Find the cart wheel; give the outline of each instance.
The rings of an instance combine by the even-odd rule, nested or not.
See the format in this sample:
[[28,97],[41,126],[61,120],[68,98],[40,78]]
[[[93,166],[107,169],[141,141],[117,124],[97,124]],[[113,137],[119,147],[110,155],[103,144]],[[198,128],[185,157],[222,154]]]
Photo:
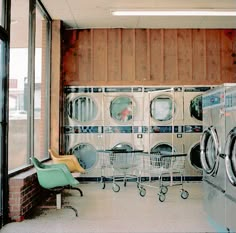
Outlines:
[[102,182],[101,185],[102,189],[105,189],[106,185],[105,182]]
[[146,194],[146,189],[142,187],[141,186],[140,191],[139,193],[141,197],[144,197]]
[[189,194],[186,190],[182,190],[181,193],[181,198],[186,199],[188,198]]
[[120,190],[120,186],[115,183],[113,183],[112,190],[115,192],[119,192]]
[[165,198],[165,194],[163,193],[159,193],[159,200],[160,202],[164,202],[166,197]]
[[164,186],[161,186],[160,192],[164,194],[166,194],[168,191],[168,187]]

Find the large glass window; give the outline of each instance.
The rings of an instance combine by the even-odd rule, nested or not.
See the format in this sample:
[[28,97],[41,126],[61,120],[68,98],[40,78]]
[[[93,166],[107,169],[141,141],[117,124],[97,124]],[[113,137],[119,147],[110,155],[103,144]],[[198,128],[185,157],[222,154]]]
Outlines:
[[11,24],[10,57],[10,61],[9,90],[9,144],[8,142],[9,159],[8,168],[10,170],[21,167],[26,165],[28,161],[27,158],[27,115],[28,111],[27,107],[28,91],[28,47],[29,7],[29,0],[23,0],[19,1],[17,0],[12,0],[11,5],[11,19],[14,19]]
[[39,2],[36,7],[34,0],[12,0],[11,7],[11,30],[10,53],[10,71],[9,94],[9,142],[8,146],[9,154],[9,164],[8,166],[10,174],[13,170],[18,170],[22,167],[28,166],[30,163],[29,156],[35,156],[41,160],[48,157],[48,149],[49,109],[49,87],[50,71],[50,48],[49,44],[50,22]]

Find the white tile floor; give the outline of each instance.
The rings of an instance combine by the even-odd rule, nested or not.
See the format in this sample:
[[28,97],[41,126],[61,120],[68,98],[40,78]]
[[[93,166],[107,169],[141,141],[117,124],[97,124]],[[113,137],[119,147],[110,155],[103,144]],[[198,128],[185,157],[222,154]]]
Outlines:
[[144,232],[214,232],[214,230],[207,221],[207,217],[202,205],[202,186],[201,182],[186,183],[185,188],[190,194],[188,199],[184,200],[180,197],[179,186],[170,187],[164,203],[159,202],[156,189],[151,188],[147,188],[147,192],[145,197],[141,197],[138,193],[136,183],[132,182],[125,187],[121,184],[121,189],[119,193],[114,193],[111,188],[111,184],[109,182],[105,189],[101,189],[100,183],[93,183],[81,184],[80,186],[84,193],[84,197],[80,197],[79,192],[73,190],[67,191],[64,201],[65,204],[69,204],[77,208],[80,216],[76,218],[73,211],[68,209],[56,210],[45,210],[39,215],[19,223],[12,223],[8,224],[1,229],[1,233],[54,233],[60,233],[64,232],[68,233],[109,232],[131,232],[129,233]]

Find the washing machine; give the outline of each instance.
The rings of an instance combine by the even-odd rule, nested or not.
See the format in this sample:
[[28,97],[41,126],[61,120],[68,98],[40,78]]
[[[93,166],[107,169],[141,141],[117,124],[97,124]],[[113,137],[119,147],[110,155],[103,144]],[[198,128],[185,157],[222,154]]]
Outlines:
[[110,149],[120,147],[130,147],[133,149],[144,149],[145,131],[145,127],[143,127],[144,115],[144,108],[143,87],[134,86],[132,87],[116,87],[105,87],[104,90],[104,149]]
[[85,176],[90,176],[94,175],[94,171],[98,162],[98,156],[96,151],[103,148],[103,87],[94,87],[72,86],[66,86],[64,89],[64,120],[63,118],[64,132],[63,138],[64,152],[66,153],[75,154],[82,166],[87,172]]
[[202,126],[202,118],[203,120],[202,111],[202,94],[212,88],[209,86],[184,86],[184,150],[187,155],[186,160],[187,158],[186,166],[185,171],[186,169],[186,175],[190,177],[188,179],[197,180],[201,179],[202,175],[202,167],[200,157],[200,139],[202,132],[203,127]]
[[225,135],[225,95],[226,89],[230,88],[234,84],[224,84],[207,91],[203,96],[203,132],[201,136],[200,146],[201,154],[201,161],[203,169],[203,186],[204,196],[203,201],[205,209],[208,214],[209,218],[213,224],[217,231],[226,231],[225,214],[226,209],[225,204],[225,200],[226,180],[224,155]]
[[236,87],[234,87],[226,90],[226,115],[225,119],[226,127],[226,135],[225,156],[226,181],[226,195],[225,193],[226,199],[226,226],[229,232],[236,232],[236,223],[234,213],[236,213]]

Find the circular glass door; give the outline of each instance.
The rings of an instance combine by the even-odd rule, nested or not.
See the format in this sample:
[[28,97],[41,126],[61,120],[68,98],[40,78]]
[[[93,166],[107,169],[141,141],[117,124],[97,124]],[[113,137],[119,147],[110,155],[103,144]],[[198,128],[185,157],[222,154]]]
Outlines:
[[151,148],[151,166],[155,166],[160,167],[169,168],[169,167],[171,163],[171,159],[172,158],[168,157],[164,159],[161,159],[161,156],[162,152],[170,152],[168,153],[176,152],[176,151],[170,144],[164,143],[160,143]]
[[205,172],[210,175],[214,176],[217,174],[219,163],[219,141],[217,133],[214,127],[210,127],[206,129],[205,129],[202,135],[200,145],[200,155],[202,167]]
[[130,97],[124,96],[120,96],[111,101],[110,106],[110,116],[117,121],[122,123],[131,121],[133,118],[133,114],[136,107],[135,103]]
[[97,161],[97,155],[96,150],[91,144],[85,143],[81,143],[72,148],[71,153],[72,154],[74,154],[77,158],[80,164],[84,169],[89,170],[93,168],[96,165]]
[[195,97],[191,100],[189,108],[191,117],[192,117],[200,121],[204,120],[203,119],[202,110],[202,95],[199,95]]
[[193,145],[190,149],[189,154],[190,162],[193,167],[197,169],[202,169],[202,166],[200,156],[200,143],[197,143]]
[[[162,122],[171,120],[173,117],[173,105],[175,105],[173,101],[172,97],[163,94],[156,97],[151,101],[150,108],[150,113],[152,118],[157,121],[161,121]],[[174,110],[175,112],[175,107]]]
[[226,171],[228,178],[232,185],[236,186],[236,128],[233,128],[235,129],[231,130],[227,137],[226,144],[225,155],[226,153],[225,163],[226,167]]
[[84,123],[90,122],[96,118],[98,111],[97,105],[96,104],[93,99],[87,96],[80,96],[76,98],[69,102],[68,110],[68,114],[71,119]]
[[133,147],[128,144],[124,143],[120,143],[116,145],[111,149],[116,150],[131,151],[133,150]]

